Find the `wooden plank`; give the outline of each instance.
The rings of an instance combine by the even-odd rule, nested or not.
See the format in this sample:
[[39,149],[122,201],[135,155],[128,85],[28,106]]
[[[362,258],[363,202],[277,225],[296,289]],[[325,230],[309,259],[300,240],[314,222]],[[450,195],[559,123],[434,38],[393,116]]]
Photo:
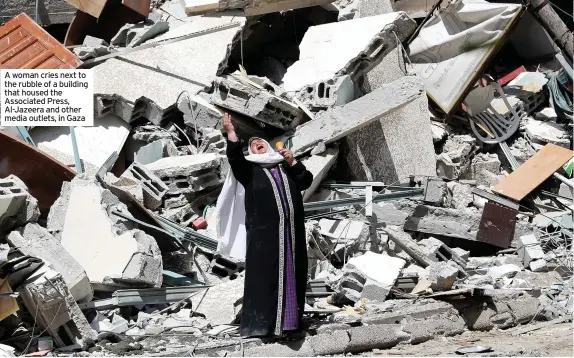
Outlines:
[[65,1],[77,9],[96,17],[94,18],[99,18],[99,17],[103,10],[108,0],[67,0]]
[[494,190],[498,193],[509,198],[520,201],[554,173],[574,156],[574,152],[565,148],[552,144],[548,144],[539,151],[516,170],[497,184]]
[[325,5],[333,2],[333,0],[253,0],[250,5],[246,6],[244,10],[246,16],[253,16],[286,10],[293,9],[303,8],[315,6]]
[[[20,14],[4,25],[0,27],[0,69],[39,68],[77,68],[82,62],[71,52],[49,34],[25,14]],[[48,59],[48,61],[36,61],[41,57]],[[42,67],[31,67],[35,64]],[[52,55],[44,54],[46,52]],[[50,65],[54,67],[46,67]]]

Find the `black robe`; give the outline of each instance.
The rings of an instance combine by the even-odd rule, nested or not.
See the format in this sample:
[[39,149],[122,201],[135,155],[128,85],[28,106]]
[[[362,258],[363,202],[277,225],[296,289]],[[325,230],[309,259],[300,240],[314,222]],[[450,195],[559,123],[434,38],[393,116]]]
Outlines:
[[283,322],[285,302],[285,241],[285,225],[289,225],[294,236],[291,242],[294,261],[299,327],[304,310],[307,279],[307,253],[303,203],[301,192],[309,188],[314,177],[299,160],[292,168],[286,163],[279,164],[285,188],[288,205],[291,209],[289,221],[283,214],[281,196],[270,171],[245,159],[240,142],[227,141],[227,154],[231,168],[235,177],[245,188],[246,229],[247,237],[245,281],[241,320],[241,336],[248,337],[278,335],[283,334]]

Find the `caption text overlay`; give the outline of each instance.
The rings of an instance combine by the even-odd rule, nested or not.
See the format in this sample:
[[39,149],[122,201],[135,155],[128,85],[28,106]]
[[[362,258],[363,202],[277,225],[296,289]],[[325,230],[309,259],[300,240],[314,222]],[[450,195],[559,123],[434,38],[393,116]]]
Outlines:
[[93,126],[94,121],[93,108],[93,77],[92,70],[63,69],[47,70],[0,70],[0,126]]

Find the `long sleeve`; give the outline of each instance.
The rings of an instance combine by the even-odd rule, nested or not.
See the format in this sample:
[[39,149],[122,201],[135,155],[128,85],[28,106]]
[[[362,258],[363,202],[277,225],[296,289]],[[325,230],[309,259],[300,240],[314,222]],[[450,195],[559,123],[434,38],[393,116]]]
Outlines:
[[311,185],[313,181],[313,174],[309,171],[306,168],[300,161],[297,161],[296,164],[290,167],[287,163],[285,166],[286,172],[289,176],[296,184],[299,191],[307,190]]
[[234,142],[227,140],[227,147],[226,151],[227,157],[233,173],[236,179],[245,187],[251,180],[252,174],[252,163],[251,163],[245,159],[240,142]]

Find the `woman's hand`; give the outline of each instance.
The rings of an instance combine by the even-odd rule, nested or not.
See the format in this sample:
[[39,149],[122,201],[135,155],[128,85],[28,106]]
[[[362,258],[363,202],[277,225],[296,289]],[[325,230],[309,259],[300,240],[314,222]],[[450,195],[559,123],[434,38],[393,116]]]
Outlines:
[[290,166],[292,166],[297,163],[293,155],[292,151],[286,148],[283,148],[278,152],[282,155],[289,165]]
[[227,133],[228,137],[229,140],[233,142],[237,142],[238,140],[237,136],[235,132],[235,129],[231,120],[231,116],[229,113],[225,113],[223,117],[223,130]]

